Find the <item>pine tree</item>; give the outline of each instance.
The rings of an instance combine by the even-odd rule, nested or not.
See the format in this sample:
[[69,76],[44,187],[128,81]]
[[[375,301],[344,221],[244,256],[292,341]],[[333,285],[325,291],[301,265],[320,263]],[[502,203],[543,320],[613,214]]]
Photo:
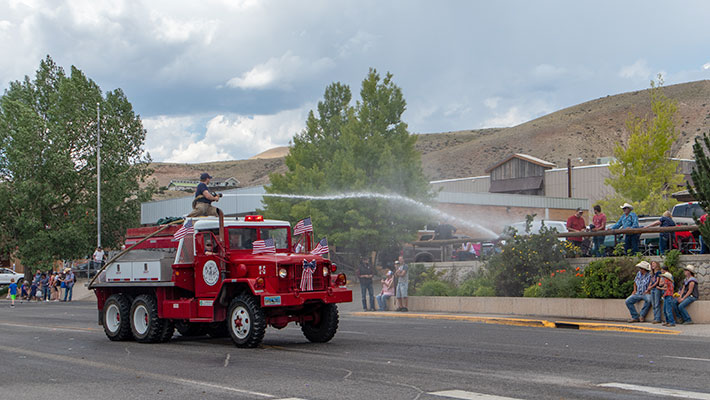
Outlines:
[[[706,149],[710,149],[710,139],[705,132],[701,138],[696,137],[693,147],[694,158],[696,163],[691,173],[693,184],[686,182],[686,185],[690,193],[699,203],[704,210],[710,210],[710,159],[706,153]],[[699,226],[700,232],[703,238],[710,238],[710,224],[700,224],[696,217],[696,222]]]

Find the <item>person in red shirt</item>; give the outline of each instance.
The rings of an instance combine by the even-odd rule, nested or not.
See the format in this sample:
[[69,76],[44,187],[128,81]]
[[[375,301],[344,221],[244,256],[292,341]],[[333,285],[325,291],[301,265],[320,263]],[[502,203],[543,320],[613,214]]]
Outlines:
[[[607,219],[605,214],[603,213],[600,205],[594,205],[594,214],[592,223],[593,225],[592,231],[601,231],[605,230]],[[593,251],[593,255],[597,257],[601,257],[602,253],[601,248],[604,242],[605,236],[594,236],[593,239],[594,246]]]
[[[568,231],[573,232],[581,232],[586,230],[586,223],[583,217],[582,218],[583,212],[582,208],[577,208],[576,213],[568,218],[566,225]],[[569,237],[568,240],[571,243],[581,248],[583,253],[586,253],[586,247],[584,244],[584,237]]]

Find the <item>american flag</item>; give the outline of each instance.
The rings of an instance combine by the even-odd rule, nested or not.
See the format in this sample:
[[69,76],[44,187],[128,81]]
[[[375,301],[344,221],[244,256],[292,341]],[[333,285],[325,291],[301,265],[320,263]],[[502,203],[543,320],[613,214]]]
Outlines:
[[258,240],[253,242],[253,254],[272,253],[270,254],[276,253],[275,245],[273,239],[269,238],[264,240]]
[[321,255],[329,253],[327,238],[323,238],[311,252],[311,254],[316,255]]
[[173,241],[176,241],[181,239],[188,235],[194,234],[194,226],[192,222],[193,221],[189,219],[185,221],[185,222],[182,226],[173,236]]
[[303,262],[303,268],[302,275],[300,283],[300,291],[313,291],[313,280],[312,276],[316,269],[316,265],[317,265],[315,260],[308,262],[305,259]]
[[299,235],[308,232],[313,232],[313,228],[310,216],[298,222],[294,227],[293,234],[295,235]]

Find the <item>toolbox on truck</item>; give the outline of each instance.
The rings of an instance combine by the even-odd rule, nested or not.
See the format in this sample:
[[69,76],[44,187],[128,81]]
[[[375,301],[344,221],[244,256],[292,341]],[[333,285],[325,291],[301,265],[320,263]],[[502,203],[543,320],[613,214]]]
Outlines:
[[175,252],[165,251],[139,250],[135,250],[122,256],[106,267],[106,282],[151,282],[170,281],[172,277],[172,265],[175,256]]

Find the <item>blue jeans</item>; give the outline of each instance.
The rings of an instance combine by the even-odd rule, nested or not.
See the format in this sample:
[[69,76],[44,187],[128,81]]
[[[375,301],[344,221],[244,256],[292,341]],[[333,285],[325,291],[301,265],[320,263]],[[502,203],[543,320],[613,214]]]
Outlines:
[[685,308],[698,299],[692,296],[689,296],[679,304],[674,298],[673,301],[673,310],[686,322],[693,322],[689,314]]
[[389,295],[380,294],[376,296],[376,298],[379,308],[380,311],[386,311],[387,309],[387,300],[393,296]]
[[704,240],[702,236],[700,236],[699,239],[700,239],[701,249],[701,254],[706,254],[710,253],[710,250]]
[[654,321],[661,322],[662,312],[661,297],[662,299],[663,290],[654,288],[651,292]]
[[375,309],[375,303],[373,291],[373,284],[370,280],[369,284],[368,282],[363,283],[361,280],[360,284],[361,288],[362,301],[363,309],[366,310],[368,309],[367,305],[367,301],[366,292],[370,291],[369,292],[370,305],[371,305],[370,309]]
[[[633,294],[626,299],[625,303],[633,319],[639,319],[645,317],[649,310],[652,304],[652,299],[650,294]],[[641,315],[636,311],[635,304],[643,299],[644,303],[641,311]]]
[[664,236],[662,233],[659,237],[659,250],[661,255],[663,255],[668,251],[672,249],[671,236],[669,235]]
[[601,248],[603,245],[605,238],[605,236],[596,236],[594,237],[593,238],[593,255],[596,257],[600,257],[602,256],[602,252]]
[[639,249],[640,235],[638,234],[629,234],[625,235],[625,244],[624,248],[626,253],[632,252],[631,253],[632,255],[638,253]]
[[42,287],[43,299],[45,301],[51,298],[50,292],[50,288],[48,287]]
[[66,289],[65,287],[64,301],[71,301],[72,299],[73,285],[67,285]]
[[664,305],[664,313],[666,318],[666,322],[669,324],[675,324],[674,316],[673,313],[674,305],[676,302],[673,296],[665,296],[663,301]]

